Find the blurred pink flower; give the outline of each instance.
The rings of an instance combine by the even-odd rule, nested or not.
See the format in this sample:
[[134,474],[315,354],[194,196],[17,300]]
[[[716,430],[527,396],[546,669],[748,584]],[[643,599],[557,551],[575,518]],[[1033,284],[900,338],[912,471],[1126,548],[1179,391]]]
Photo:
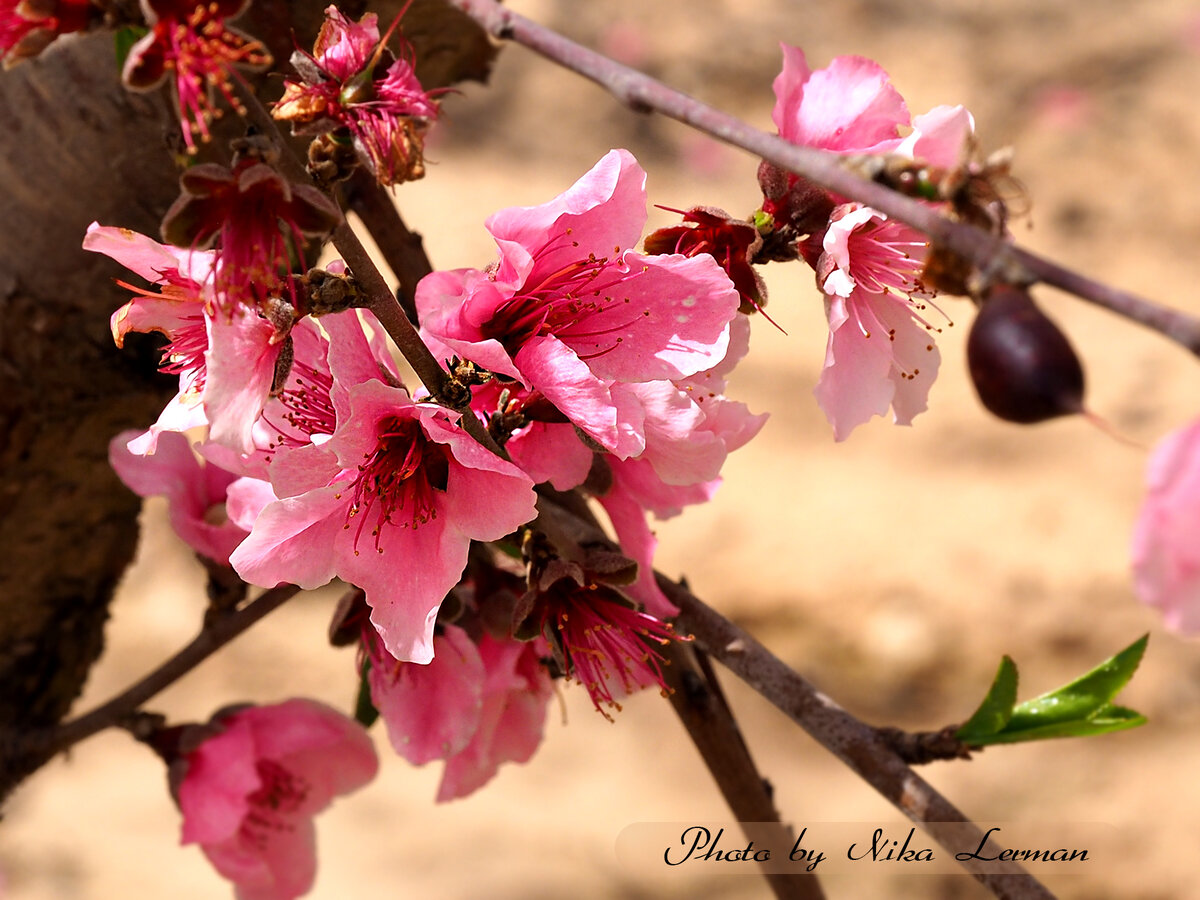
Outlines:
[[39,0],[35,3],[27,0],[0,0],[0,59],[6,67],[20,60],[36,56],[60,34],[83,30],[100,17],[99,10],[88,0]]
[[141,0],[141,6],[150,27],[148,33],[134,44],[126,58],[122,78],[126,87],[141,91],[152,90],[169,77],[174,80],[184,140],[189,151],[194,153],[196,137],[206,142],[210,136],[208,122],[222,113],[211,100],[214,90],[222,95],[234,110],[242,109],[231,84],[235,64],[259,69],[270,64],[271,58],[261,43],[226,25],[226,21],[237,17],[248,4],[248,0]]
[[359,789],[375,776],[378,763],[371,741],[360,725],[325,705],[306,699],[293,699],[277,705],[246,707],[214,717],[213,725],[221,729],[175,763],[176,794],[183,817],[182,843],[198,843],[219,873],[234,883],[239,900],[289,900],[310,891],[315,875],[315,831],[312,819],[338,795]]
[[1166,625],[1173,630],[1189,634],[1200,633],[1200,475],[1200,425],[1198,421],[1167,436],[1152,453],[1147,470],[1147,493],[1134,530],[1132,545],[1133,571],[1136,590],[1141,600],[1161,611]]
[[165,433],[160,436],[156,454],[144,456],[131,453],[126,445],[140,433],[128,430],[114,437],[109,446],[109,461],[125,485],[141,497],[163,496],[167,499],[169,520],[173,529],[194,551],[217,562],[228,564],[230,554],[248,533],[227,517],[225,507],[229,486],[239,477],[212,464],[200,461],[193,452],[187,438],[181,434]]

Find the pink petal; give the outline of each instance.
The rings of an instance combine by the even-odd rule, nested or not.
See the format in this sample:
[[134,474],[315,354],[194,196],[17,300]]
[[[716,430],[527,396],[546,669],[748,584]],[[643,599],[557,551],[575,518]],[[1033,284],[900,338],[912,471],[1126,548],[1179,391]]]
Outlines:
[[[509,241],[529,249],[539,249],[547,245],[547,235],[562,236],[540,254],[537,269],[527,274],[535,279],[594,251],[598,257],[618,254],[638,243],[646,218],[645,173],[627,150],[612,150],[570,188],[552,201],[535,207],[505,209],[492,215],[484,224],[497,241]],[[502,264],[501,279],[507,277]]]
[[236,834],[248,809],[247,796],[259,788],[261,782],[255,767],[254,739],[247,723],[236,720],[226,722],[222,732],[206,740],[189,756],[186,774],[179,788],[179,803],[183,818],[182,843],[213,843],[227,840]]
[[542,641],[527,643],[497,640],[485,634],[479,643],[479,653],[487,672],[480,723],[468,746],[447,761],[437,796],[438,803],[466,796],[488,782],[504,762],[525,762],[534,754],[542,739],[547,701],[553,692],[549,677],[538,658],[548,650]]
[[1160,611],[1168,628],[1186,634],[1200,633],[1200,543],[1195,538],[1200,532],[1200,421],[1171,433],[1154,449],[1147,468],[1147,493],[1134,529],[1132,547],[1134,581],[1139,599]]
[[845,56],[834,58],[827,68],[810,72],[799,49],[784,47],[784,69],[774,82],[777,100],[773,117],[781,135],[792,142],[837,152],[877,152],[894,148],[900,141],[898,126],[909,124],[909,114],[903,99],[891,84],[886,73],[877,63],[861,57]]
[[149,282],[160,284],[165,283],[164,274],[173,270],[199,283],[206,281],[211,268],[214,254],[210,252],[196,252],[158,243],[149,237],[127,229],[100,225],[94,221],[88,227],[83,244],[83,249],[105,254]]
[[608,385],[595,376],[586,364],[570,348],[553,336],[543,336],[528,341],[517,354],[517,364],[533,386],[539,390],[574,423],[603,446],[614,451],[618,450],[617,412]]
[[649,614],[664,619],[678,615],[678,608],[673,605],[658,586],[654,576],[653,559],[657,541],[646,520],[645,511],[632,494],[623,486],[614,469],[614,484],[608,493],[598,498],[610,520],[624,554],[638,563],[638,573],[634,583],[625,588],[626,593],[641,604]]
[[275,365],[282,344],[274,342],[275,330],[272,325],[249,309],[239,307],[208,318],[209,347],[205,355],[207,374],[203,402],[210,425],[210,440],[223,444],[240,453],[251,453],[254,449],[253,428],[267,400],[275,376]]
[[326,705],[306,698],[294,698],[279,704],[251,707],[239,714],[250,718],[257,755],[278,760],[290,772],[305,779],[306,791],[303,803],[294,810],[296,816],[310,816],[324,809],[335,796],[353,791],[370,781],[376,774],[378,763],[371,739],[359,723]]
[[231,521],[247,532],[252,529],[259,515],[266,506],[278,499],[268,482],[253,477],[242,477],[233,482],[227,490],[226,510]]
[[[858,293],[849,298],[827,298],[831,332],[829,337],[824,368],[814,392],[820,406],[833,428],[836,441],[844,440],[855,427],[878,415],[884,415],[890,407],[896,388],[891,378],[891,348],[886,334]],[[869,338],[858,318],[864,314],[871,328]]]
[[534,422],[514,434],[505,446],[516,465],[529,475],[534,483],[550,482],[556,490],[567,491],[583,483],[592,467],[593,451],[583,444],[571,425]]
[[457,584],[465,567],[470,541],[454,528],[447,515],[440,511],[437,517],[415,528],[384,528],[379,535],[380,551],[376,551],[373,542],[363,541],[362,551],[355,551],[349,531],[337,543],[337,571],[341,577],[362,588],[372,609],[371,620],[389,652],[401,662],[427,663],[434,657],[433,636],[437,612],[446,594]]
[[288,581],[306,589],[312,589],[328,583],[336,574],[334,566],[334,543],[344,533],[346,502],[337,496],[339,486],[335,485],[299,497],[279,500],[267,506],[257,518],[250,534],[230,556],[230,564],[249,583],[269,588]]
[[933,165],[951,168],[961,165],[965,160],[968,139],[974,133],[974,121],[972,115],[963,106],[938,106],[926,113],[915,117],[913,121],[913,130],[896,149],[897,153],[928,162]]
[[728,324],[737,312],[740,297],[726,274],[712,257],[704,254],[693,257],[666,255],[647,257],[628,252],[623,259],[631,274],[610,290],[630,302],[616,303],[582,320],[577,330],[563,329],[556,336],[575,350],[599,378],[617,381],[642,382],[686,377],[714,366],[724,358],[728,345]]
[[372,698],[386,724],[390,742],[395,750],[412,764],[419,765],[459,753],[468,744],[478,727],[483,700],[484,666],[475,644],[460,627],[446,625],[442,634],[433,639],[434,657],[427,665],[397,663],[393,660],[379,661],[392,670],[381,670],[376,663],[368,674]]
[[167,405],[160,414],[157,421],[145,432],[139,436],[130,440],[127,446],[130,452],[139,455],[151,455],[156,452],[159,436],[165,433],[180,432],[207,425],[207,421],[199,394],[190,391],[177,394]]

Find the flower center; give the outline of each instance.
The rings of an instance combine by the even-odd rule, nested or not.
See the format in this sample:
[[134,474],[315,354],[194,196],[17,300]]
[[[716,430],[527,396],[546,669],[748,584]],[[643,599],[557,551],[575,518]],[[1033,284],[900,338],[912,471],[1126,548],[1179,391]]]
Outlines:
[[594,585],[565,590],[556,588],[546,617],[556,628],[555,642],[566,663],[566,674],[580,682],[588,692],[596,709],[610,721],[612,717],[605,707],[620,711],[621,706],[616,698],[656,683],[664,694],[669,691],[661,669],[667,662],[655,645],[664,645],[677,638],[670,625],[624,604],[604,598],[605,590]]
[[380,421],[378,443],[372,452],[364,455],[364,462],[359,465],[345,527],[350,528],[350,518],[359,518],[355,538],[355,553],[358,554],[358,540],[369,523],[377,552],[383,553],[379,540],[381,530],[385,525],[416,528],[437,517],[438,494],[446,489],[449,464],[445,448],[427,438],[416,419],[390,417]]
[[249,807],[241,826],[242,836],[262,851],[275,833],[294,830],[292,818],[305,801],[310,788],[307,780],[285,768],[276,761],[268,759],[258,759],[256,769],[261,781],[261,787],[247,797]]
[[155,26],[158,42],[163,46],[168,66],[174,68],[179,100],[189,152],[195,152],[194,137],[199,134],[206,141],[209,137],[208,120],[219,117],[221,113],[211,100],[210,87],[216,89],[237,112],[245,113],[232,88],[230,67],[236,63],[257,66],[269,63],[269,57],[260,43],[246,39],[225,27],[219,4],[199,2],[185,18],[160,20]]
[[331,396],[333,380],[329,374],[303,362],[295,361],[287,383],[277,398],[285,410],[282,416],[269,408],[264,411],[264,422],[276,432],[267,449],[273,451],[283,447],[298,447],[311,443],[313,435],[332,435],[335,429],[336,415]]
[[587,258],[576,260],[528,282],[514,295],[499,306],[481,330],[484,337],[499,340],[511,357],[532,337],[552,334],[570,346],[584,360],[598,357],[615,349],[624,339],[619,334],[629,332],[638,315],[631,309],[627,315],[597,317],[632,303],[628,297],[614,296],[615,290],[632,274],[604,259],[589,253]]

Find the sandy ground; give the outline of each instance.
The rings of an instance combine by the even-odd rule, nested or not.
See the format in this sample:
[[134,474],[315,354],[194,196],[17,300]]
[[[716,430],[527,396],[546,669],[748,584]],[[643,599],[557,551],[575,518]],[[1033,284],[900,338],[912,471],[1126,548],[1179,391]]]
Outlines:
[[[877,420],[836,446],[812,397],[826,339],[821,304],[806,268],[770,266],[771,314],[788,334],[756,320],[752,352],[735,375],[731,393],[772,418],[758,439],[730,459],[717,500],[661,527],[660,561],[854,713],[873,723],[931,730],[970,714],[1004,652],[1020,664],[1023,698],[1050,689],[1150,630],[1148,658],[1123,700],[1150,717],[1150,726],[1125,734],[989,750],[972,761],[934,764],[922,773],[977,820],[1112,823],[1093,873],[1048,880],[1061,898],[1200,898],[1194,839],[1200,834],[1200,656],[1195,645],[1169,634],[1131,595],[1127,548],[1146,456],[1076,419],[1025,429],[992,420],[975,402],[962,359],[970,307],[951,298],[931,407],[910,430]],[[1185,0],[968,3],[964,0],[861,0],[839,4],[526,0],[512,5],[767,129],[780,39],[803,47],[816,67],[845,52],[874,56],[888,69],[915,113],[941,103],[966,103],[987,149],[1011,143],[1034,206],[1017,239],[1092,275],[1198,313],[1200,198],[1195,162],[1200,149],[1200,14]],[[709,880],[652,878],[619,867],[612,848],[622,828],[641,821],[725,820],[726,812],[682,730],[655,694],[633,699],[614,726],[593,713],[579,688],[567,688],[549,715],[544,746],[529,765],[509,768],[472,799],[435,807],[437,766],[413,770],[378,740],[384,762],[378,782],[321,817],[317,898],[767,897],[766,885],[750,875]],[[658,119],[633,115],[590,86],[514,47],[504,52],[490,91],[472,87],[450,100],[427,180],[400,189],[397,200],[439,267],[482,265],[493,257],[482,219],[500,206],[539,203],[559,193],[612,146],[628,146],[648,170],[651,202],[680,208],[707,203],[746,215],[756,206],[755,160]],[[178,816],[165,793],[161,763],[122,734],[102,734],[42,771],[12,800],[0,835],[0,871],[13,900],[228,897],[197,849],[178,847]],[[182,721],[236,700],[274,701],[303,693],[346,708],[354,691],[351,654],[324,646],[333,590],[297,599],[162,696],[155,706]],[[1089,371],[1089,406],[1145,445],[1195,414],[1199,371],[1183,351],[1084,304],[1043,289],[1038,296],[1072,337]],[[145,543],[113,611],[108,654],[96,671],[80,709],[108,696],[189,639],[200,614],[201,575],[149,502]],[[891,807],[731,675],[725,679],[756,757],[790,821],[895,821]],[[987,894],[968,877],[908,876],[884,867],[825,880],[830,898],[974,898]],[[651,227],[670,220],[654,210]]]

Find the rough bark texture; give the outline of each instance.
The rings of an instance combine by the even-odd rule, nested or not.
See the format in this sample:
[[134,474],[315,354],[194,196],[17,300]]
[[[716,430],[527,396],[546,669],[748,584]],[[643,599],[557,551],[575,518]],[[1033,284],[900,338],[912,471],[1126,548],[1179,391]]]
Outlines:
[[[173,381],[157,374],[153,340],[128,342],[124,353],[113,348],[108,317],[129,295],[112,281],[128,274],[106,257],[80,249],[87,225],[94,220],[157,236],[160,218],[179,191],[172,150],[178,147],[178,130],[165,93],[133,94],[120,87],[110,33],[63,38],[37,59],[0,74],[0,283],[0,685],[0,798],[44,761],[38,752],[22,750],[22,736],[63,719],[103,646],[103,628],[112,591],[136,549],[139,500],[120,483],[107,464],[107,443],[120,429],[147,426],[173,392]],[[428,36],[411,35],[419,53],[429,45],[428,85],[485,75],[493,53],[481,31],[437,0],[418,0],[409,14]],[[284,61],[294,46],[311,46],[325,2],[258,0],[242,24]],[[373,5],[385,28],[402,4],[390,0]],[[281,90],[276,76],[266,90]]]
[[[108,316],[128,296],[111,281],[121,270],[106,258],[81,250],[81,238],[92,219],[155,234],[159,218],[175,194],[176,172],[164,145],[169,114],[160,94],[134,95],[122,90],[116,79],[111,36],[94,35],[68,42],[0,76],[0,120],[6,124],[0,159],[0,401],[0,684],[0,733],[17,734],[57,722],[66,713],[103,645],[102,630],[111,593],[136,546],[139,499],[122,485],[106,463],[107,441],[121,429],[146,425],[172,392],[171,381],[156,375],[152,347],[117,353],[109,333]],[[39,761],[3,756],[0,787],[10,783]]]

